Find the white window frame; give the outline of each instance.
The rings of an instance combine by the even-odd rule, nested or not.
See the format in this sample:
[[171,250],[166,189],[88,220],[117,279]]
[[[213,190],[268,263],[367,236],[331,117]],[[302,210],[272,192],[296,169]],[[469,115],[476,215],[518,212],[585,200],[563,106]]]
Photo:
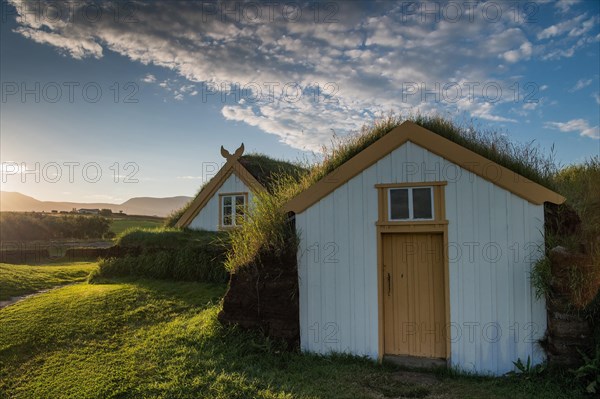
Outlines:
[[[225,194],[220,194],[220,213],[221,227],[228,228],[240,226],[237,222],[238,216],[237,212],[236,197],[242,197],[244,202],[243,204],[244,210],[243,219],[246,220],[247,208],[247,193],[229,193]],[[232,219],[232,224],[225,224],[225,211],[224,213],[225,205],[225,198],[231,198],[231,204],[232,211],[231,215]]]
[[[427,221],[436,219],[435,218],[434,187],[432,186],[417,186],[413,187],[393,187],[388,189],[387,201],[388,203],[388,221]],[[414,218],[413,195],[413,189],[423,189],[427,187],[430,191],[431,203],[431,218]],[[405,219],[393,219],[392,215],[391,190],[408,190],[408,209],[409,217]]]

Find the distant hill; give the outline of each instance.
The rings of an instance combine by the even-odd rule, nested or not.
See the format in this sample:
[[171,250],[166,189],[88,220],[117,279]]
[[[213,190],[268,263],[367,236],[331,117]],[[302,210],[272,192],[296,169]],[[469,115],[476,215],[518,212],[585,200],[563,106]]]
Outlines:
[[122,211],[127,214],[136,215],[165,216],[185,205],[192,197],[182,196],[161,198],[147,197],[138,197],[130,199],[121,204],[101,203],[87,203],[65,202],[41,201],[29,196],[16,192],[0,192],[0,211],[31,212],[51,212],[52,210],[63,211],[70,211],[74,208],[110,209],[115,213]]

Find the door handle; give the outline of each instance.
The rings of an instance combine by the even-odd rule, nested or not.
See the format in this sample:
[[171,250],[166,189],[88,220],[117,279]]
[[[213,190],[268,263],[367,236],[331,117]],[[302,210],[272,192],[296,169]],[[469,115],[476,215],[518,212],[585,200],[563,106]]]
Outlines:
[[390,273],[387,273],[388,290],[388,296],[392,295],[391,294],[391,277]]

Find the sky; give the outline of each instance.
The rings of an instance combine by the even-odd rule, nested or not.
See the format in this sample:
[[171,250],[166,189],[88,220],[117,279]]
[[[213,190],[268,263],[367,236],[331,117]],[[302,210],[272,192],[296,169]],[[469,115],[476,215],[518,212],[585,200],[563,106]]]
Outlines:
[[544,152],[552,150],[561,166],[581,162],[600,153],[600,1],[397,1],[369,1],[203,2],[179,1],[61,2],[2,0],[0,12],[0,95],[0,159],[1,191],[18,191],[42,200],[120,203],[132,197],[194,195],[225,161],[219,151],[221,144],[232,153],[243,141],[247,152],[258,152],[290,161],[314,161],[333,139],[354,133],[363,126],[392,113],[401,116],[436,114],[486,130],[500,131],[516,142],[536,144]]

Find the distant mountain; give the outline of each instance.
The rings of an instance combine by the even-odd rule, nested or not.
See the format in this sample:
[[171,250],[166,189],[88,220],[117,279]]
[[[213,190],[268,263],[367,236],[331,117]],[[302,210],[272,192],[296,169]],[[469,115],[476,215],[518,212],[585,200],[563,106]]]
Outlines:
[[16,192],[6,192],[2,191],[0,194],[0,211],[34,212],[51,212],[52,210],[63,211],[70,211],[74,208],[110,209],[115,213],[123,212],[128,214],[135,215],[165,216],[185,205],[192,197],[182,196],[161,198],[147,197],[136,197],[128,200],[121,204],[101,203],[87,203],[65,202],[41,201],[29,196]]

